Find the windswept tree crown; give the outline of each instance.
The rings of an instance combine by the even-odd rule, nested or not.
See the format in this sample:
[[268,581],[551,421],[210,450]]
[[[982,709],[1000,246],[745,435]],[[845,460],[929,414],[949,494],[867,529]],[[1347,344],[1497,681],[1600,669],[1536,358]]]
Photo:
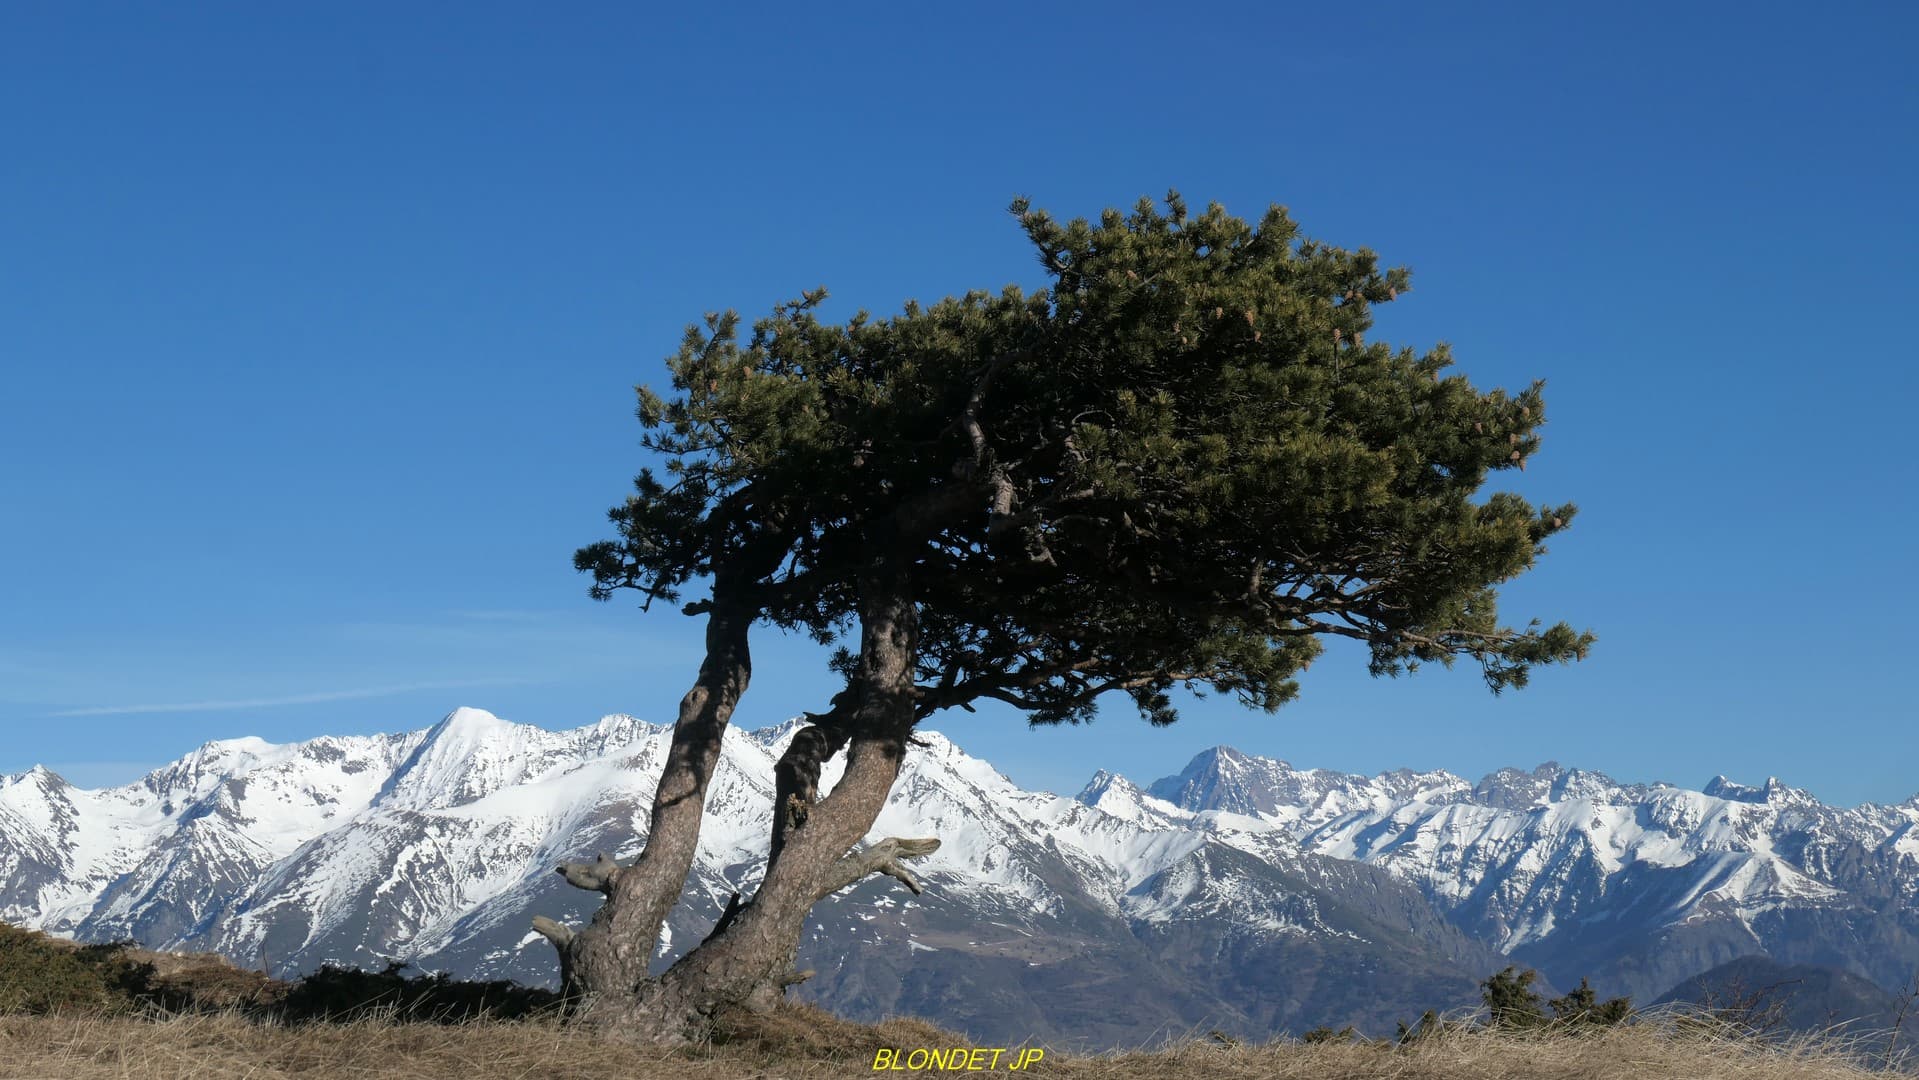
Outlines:
[[823,289],[777,308],[743,335],[735,314],[709,315],[670,360],[671,394],[638,389],[646,447],[666,457],[665,477],[643,472],[627,502],[609,513],[620,535],[576,553],[601,600],[624,588],[669,601],[693,578],[712,578],[713,598],[830,642],[852,623],[879,566],[918,608],[918,713],[992,698],[1024,708],[1036,722],[1082,721],[1105,691],[1124,691],[1154,723],[1176,718],[1167,692],[1176,685],[1227,692],[1266,711],[1285,703],[1328,634],[1366,642],[1375,675],[1471,657],[1493,691],[1524,684],[1533,665],[1583,658],[1594,638],[1563,624],[1515,629],[1499,622],[1495,586],[1527,570],[1575,511],[1480,491],[1491,471],[1525,467],[1545,418],[1540,383],[1516,394],[1475,389],[1442,346],[1424,354],[1367,341],[1373,308],[1410,290],[1405,269],[1381,269],[1375,255],[1305,240],[1281,207],[1251,226],[1215,205],[1194,217],[1178,196],[1062,223],[1020,200],[1011,207],[1050,279],[1045,289],[969,293],[878,320],[862,312],[841,325],[818,320]]

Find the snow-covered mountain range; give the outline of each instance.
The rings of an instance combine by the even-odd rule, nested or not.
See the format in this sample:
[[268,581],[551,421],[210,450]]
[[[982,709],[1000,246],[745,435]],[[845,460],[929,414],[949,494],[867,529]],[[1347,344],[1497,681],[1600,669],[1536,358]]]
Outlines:
[[1417,886],[1447,918],[1477,939],[1564,984],[1590,974],[1596,987],[1649,1000],[1678,981],[1740,956],[1763,953],[1782,963],[1838,966],[1888,987],[1902,986],[1919,968],[1919,795],[1895,806],[1830,807],[1774,778],[1754,789],[1717,776],[1701,790],[1619,783],[1604,774],[1546,764],[1528,772],[1505,768],[1473,784],[1451,774],[1399,771],[1366,777],[1297,768],[1220,747],[1201,754],[1181,774],[1151,784],[1150,793],[1190,811],[1220,809],[1256,816],[1315,854],[1376,865]]
[[[1898,806],[1833,809],[1776,782],[1748,789],[1718,777],[1702,791],[1632,785],[1554,765],[1498,772],[1475,784],[1443,772],[1363,776],[1308,770],[1218,747],[1146,788],[1102,772],[1074,799],[1023,790],[940,735],[924,732],[874,833],[941,837],[945,845],[922,864],[929,891],[916,898],[879,879],[822,903],[801,961],[819,972],[801,991],[855,1017],[914,1012],[987,1038],[1038,1037],[1105,1047],[1203,1026],[1258,1035],[1326,1023],[1390,1029],[1394,1019],[1473,1001],[1475,981],[1509,961],[1535,966],[1561,986],[1590,975],[1599,990],[1650,999],[1688,978],[1741,955],[1842,968],[1891,988],[1919,968],[1919,796]],[[556,733],[461,708],[430,729],[402,735],[334,737],[278,746],[251,739],[214,742],[126,787],[82,791],[42,768],[0,779],[0,920],[93,940],[136,940],[149,947],[214,951],[283,974],[333,962],[375,966],[394,958],[463,976],[551,982],[557,963],[528,923],[534,913],[583,921],[597,901],[552,874],[554,864],[602,850],[629,859],[640,849],[669,731],[625,716]],[[704,934],[727,896],[760,873],[771,810],[771,765],[796,727],[728,732],[692,880],[660,950],[662,964]]]

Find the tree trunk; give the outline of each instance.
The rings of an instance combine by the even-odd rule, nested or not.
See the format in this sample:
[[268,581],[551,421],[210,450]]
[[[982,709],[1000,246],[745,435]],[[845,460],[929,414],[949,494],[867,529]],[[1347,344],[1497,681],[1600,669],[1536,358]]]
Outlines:
[[720,755],[723,736],[732,712],[750,681],[751,667],[747,635],[755,614],[737,605],[722,603],[717,588],[706,626],[706,655],[694,685],[683,698],[663,773],[656,791],[645,849],[631,866],[620,866],[602,854],[594,864],[566,864],[557,869],[572,885],[605,893],[606,901],[587,926],[576,932],[544,917],[535,920],[535,928],[551,940],[560,954],[562,983],[575,1020],[593,1026],[622,1023],[638,1003],[666,917],[679,900],[696,853],[706,791]]
[[825,763],[845,747],[851,733],[851,724],[858,699],[857,687],[850,687],[835,697],[832,710],[825,714],[809,714],[810,724],[796,732],[775,768],[774,815],[770,838],[769,865],[780,859],[790,832],[805,824],[819,798],[818,786]]
[[[796,949],[810,911],[820,899],[873,873],[889,874],[919,892],[920,884],[901,862],[934,851],[939,841],[890,839],[849,854],[877,819],[900,769],[915,720],[913,667],[917,612],[902,578],[895,576],[862,581],[862,653],[852,683],[830,712],[799,733],[780,765],[772,841],[775,851],[757,893],[749,903],[731,905],[709,937],[655,981],[638,988],[617,1005],[602,995],[597,1008],[626,1038],[668,1044],[701,1038],[719,1012],[730,1007],[768,1008],[787,987],[811,974],[795,971]],[[829,796],[814,803],[820,766],[842,743],[848,748],[845,772]]]

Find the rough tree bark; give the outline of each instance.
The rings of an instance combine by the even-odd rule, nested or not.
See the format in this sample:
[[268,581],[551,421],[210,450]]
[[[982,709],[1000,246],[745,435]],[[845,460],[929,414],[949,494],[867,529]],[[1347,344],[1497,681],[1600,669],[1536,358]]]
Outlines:
[[[697,844],[698,809],[717,757],[725,722],[749,672],[743,629],[714,612],[708,626],[708,660],[684,704],[667,771],[655,800],[653,833],[639,862],[624,868],[608,860],[559,868],[571,883],[607,893],[607,901],[589,926],[575,934],[547,919],[539,924],[561,953],[563,980],[573,997],[573,1020],[637,1041],[669,1045],[703,1037],[717,1014],[730,1007],[768,1008],[807,974],[795,971],[796,952],[808,913],[819,900],[872,874],[891,875],[917,893],[922,885],[903,863],[937,849],[937,839],[887,839],[858,852],[851,850],[870,829],[897,778],[915,721],[914,666],[917,615],[905,574],[868,575],[861,583],[862,644],[857,672],[832,709],[796,735],[775,776],[780,795],[770,839],[774,853],[756,895],[744,904],[736,896],[708,938],[656,979],[647,977],[647,964],[665,918],[679,896]],[[848,755],[844,775],[825,799],[816,797],[821,766],[843,745]]]
[[576,1021],[596,1026],[620,1023],[631,1008],[636,990],[647,982],[649,964],[667,916],[679,899],[696,852],[706,791],[719,758],[726,726],[752,675],[747,633],[757,613],[725,598],[717,587],[706,627],[706,655],[693,686],[682,699],[661,781],[656,791],[646,846],[634,864],[622,866],[602,854],[593,864],[569,863],[556,868],[571,885],[605,893],[606,901],[587,926],[576,931],[544,917],[534,919],[534,927],[554,944],[560,956],[562,985]]
[[819,796],[818,786],[825,763],[844,748],[850,736],[852,715],[857,704],[857,694],[850,688],[837,695],[829,713],[808,715],[809,724],[797,731],[775,767],[774,816],[770,840],[769,862],[779,861],[789,832],[805,824]]
[[[891,875],[917,893],[922,886],[902,862],[932,852],[939,840],[888,838],[860,851],[850,851],[872,827],[900,771],[916,719],[914,673],[917,614],[907,574],[887,569],[864,576],[861,582],[861,651],[852,686],[836,700],[835,708],[796,735],[775,778],[781,788],[771,840],[775,851],[759,889],[750,902],[731,908],[706,941],[675,964],[660,979],[661,1003],[680,1015],[660,1017],[686,1031],[697,1031],[725,1006],[770,1007],[788,987],[811,974],[796,970],[796,954],[807,916],[818,901],[875,873]],[[820,767],[842,742],[846,747],[846,769],[829,796],[815,802]]]

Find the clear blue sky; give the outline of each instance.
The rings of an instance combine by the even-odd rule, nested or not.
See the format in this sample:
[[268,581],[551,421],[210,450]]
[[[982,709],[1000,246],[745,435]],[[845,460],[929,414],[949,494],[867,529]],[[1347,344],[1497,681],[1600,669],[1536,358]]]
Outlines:
[[[123,781],[212,737],[281,739],[423,727],[462,703],[556,728],[618,711],[666,721],[698,661],[695,620],[589,601],[569,561],[640,466],[631,385],[658,378],[684,324],[717,307],[753,313],[823,283],[842,312],[1041,278],[1004,206],[1016,193],[1067,216],[1177,189],[1249,216],[1279,201],[1315,236],[1413,267],[1416,292],[1383,312],[1380,340],[1454,344],[1463,371],[1485,387],[1548,379],[1546,445],[1526,474],[1500,477],[1533,498],[1578,501],[1583,514],[1537,571],[1507,589],[1507,611],[1597,630],[1592,659],[1495,700],[1467,668],[1374,682],[1353,653],[1334,649],[1306,679],[1302,701],[1272,717],[1208,700],[1174,728],[1153,731],[1116,706],[1091,729],[1029,732],[1009,713],[942,716],[937,725],[1023,783],[1073,791],[1096,766],[1151,779],[1215,742],[1339,770],[1445,767],[1468,775],[1552,758],[1636,780],[1784,779],[1834,802],[1897,801],[1919,790],[1913,694],[1915,294],[1919,15],[1907,4],[1468,5],[965,5],[770,5],[725,15],[651,5],[8,4],[0,35],[0,772],[45,762],[84,782]],[[824,703],[831,686],[812,647],[767,634],[739,722],[754,727]]]

